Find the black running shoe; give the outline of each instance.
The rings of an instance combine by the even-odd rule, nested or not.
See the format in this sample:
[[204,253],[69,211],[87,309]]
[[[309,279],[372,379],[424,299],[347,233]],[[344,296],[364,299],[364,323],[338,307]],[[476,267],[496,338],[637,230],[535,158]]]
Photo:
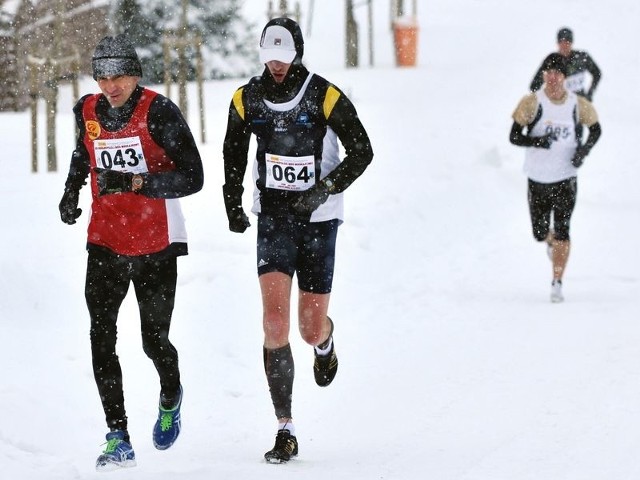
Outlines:
[[314,375],[317,385],[324,387],[330,385],[336,375],[338,368],[338,359],[335,352],[335,346],[333,340],[330,352],[326,355],[320,355],[314,350],[315,359],[314,364]]
[[267,462],[276,464],[285,463],[298,454],[298,443],[296,437],[290,434],[289,429],[282,429],[278,431],[273,449],[265,453],[264,457]]

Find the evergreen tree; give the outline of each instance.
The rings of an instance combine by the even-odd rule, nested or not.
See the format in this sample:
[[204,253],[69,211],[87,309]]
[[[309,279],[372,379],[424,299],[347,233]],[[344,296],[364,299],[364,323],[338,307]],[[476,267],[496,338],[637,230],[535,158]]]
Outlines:
[[[187,79],[195,80],[197,55],[195,43],[197,32],[202,40],[201,51],[204,67],[203,75],[208,79],[215,79],[238,76],[246,76],[256,71],[258,65],[256,49],[256,35],[253,31],[255,26],[247,23],[240,15],[240,6],[238,0],[188,0],[186,15],[187,29],[183,29],[183,2],[161,0],[118,0],[112,13],[114,34],[123,33],[127,34],[136,47],[140,56],[146,83],[162,83],[164,76],[165,65],[163,46],[166,39],[188,39],[185,51],[187,62]],[[175,75],[179,68],[178,50],[175,42],[170,42],[170,63],[168,69],[175,81]]]
[[140,47],[146,47],[159,33],[154,28],[147,17],[142,12],[141,6],[137,0],[120,0],[118,7],[113,13],[114,27],[114,34],[126,34],[133,44]]

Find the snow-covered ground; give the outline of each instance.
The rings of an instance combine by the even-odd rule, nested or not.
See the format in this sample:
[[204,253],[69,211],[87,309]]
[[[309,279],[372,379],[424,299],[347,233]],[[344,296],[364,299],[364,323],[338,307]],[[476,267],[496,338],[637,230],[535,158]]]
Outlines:
[[[292,334],[297,375],[294,391],[294,413],[301,455],[283,467],[264,464],[261,456],[272,444],[276,427],[262,365],[261,307],[255,269],[255,226],[243,235],[229,233],[221,195],[223,176],[221,153],[228,103],[240,80],[209,83],[205,92],[207,143],[201,145],[206,177],[204,191],[183,201],[192,254],[179,260],[179,286],[171,338],[179,350],[185,391],[182,436],[170,451],[156,451],[150,443],[159,389],[155,371],[141,349],[138,314],[132,290],[121,311],[119,345],[132,438],[138,461],[137,468],[105,475],[138,479],[303,479],[572,480],[637,479],[640,475],[640,283],[639,262],[640,167],[637,152],[640,6],[620,0],[511,1],[473,0],[419,2],[419,65],[415,68],[394,68],[386,1],[374,1],[376,66],[363,57],[360,70],[343,69],[343,1],[316,2],[311,36],[307,38],[306,59],[309,67],[337,84],[352,98],[372,139],[376,156],[371,166],[346,194],[346,221],[339,232],[336,277],[331,309],[341,370],[331,388],[319,389],[312,380],[312,350]],[[59,172],[46,172],[44,145],[40,150],[40,174],[30,173],[29,113],[1,114],[2,147],[0,187],[4,200],[0,287],[0,366],[0,470],[3,478],[15,480],[62,480],[99,478],[93,467],[106,431],[91,371],[87,313],[83,298],[88,190],[82,192],[83,215],[75,227],[61,224],[57,210],[74,141],[71,93],[64,87],[59,107],[58,142]],[[595,99],[604,134],[580,172],[578,203],[572,224],[573,248],[565,280],[565,303],[549,303],[551,269],[544,248],[531,238],[522,165],[524,150],[508,144],[511,114],[543,57],[555,48],[555,32],[566,24],[575,30],[575,47],[589,50],[605,74]],[[245,7],[264,24],[265,1],[248,0]],[[200,128],[194,89],[189,113],[196,138]],[[357,8],[364,42],[366,7]],[[95,83],[87,78],[81,93],[96,91]]]

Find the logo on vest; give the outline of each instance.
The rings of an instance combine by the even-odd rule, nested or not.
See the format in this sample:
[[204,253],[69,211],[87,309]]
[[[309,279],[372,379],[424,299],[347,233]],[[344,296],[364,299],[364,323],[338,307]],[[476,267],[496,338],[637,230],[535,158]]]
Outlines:
[[274,129],[275,132],[285,132],[288,130],[286,126],[286,123],[284,119],[278,119],[276,123]]
[[301,112],[298,116],[296,120],[296,125],[301,125],[310,126],[310,118],[308,113],[306,112]]
[[85,126],[87,134],[90,140],[95,140],[100,136],[101,130],[100,124],[96,121],[90,120],[85,122]]

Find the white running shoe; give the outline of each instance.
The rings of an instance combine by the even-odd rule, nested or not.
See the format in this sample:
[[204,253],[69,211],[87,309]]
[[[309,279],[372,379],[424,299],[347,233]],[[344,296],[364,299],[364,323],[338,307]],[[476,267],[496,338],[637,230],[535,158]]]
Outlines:
[[552,303],[559,303],[564,301],[564,297],[562,293],[562,281],[560,280],[554,280],[552,283],[551,290],[551,294],[550,298]]

